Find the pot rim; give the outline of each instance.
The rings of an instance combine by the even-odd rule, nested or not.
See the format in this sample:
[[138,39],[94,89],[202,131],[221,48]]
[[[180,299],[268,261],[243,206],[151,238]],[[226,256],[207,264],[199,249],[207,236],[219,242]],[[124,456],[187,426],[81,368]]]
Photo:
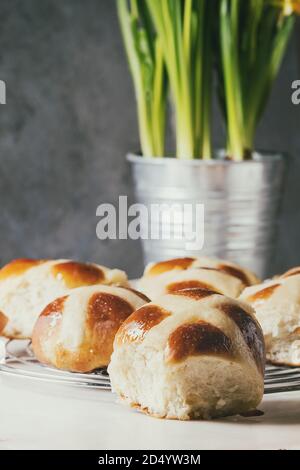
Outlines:
[[[220,166],[239,165],[244,164],[242,165],[267,164],[281,163],[288,158],[287,154],[282,152],[262,151],[254,151],[252,160],[244,160],[240,161],[230,160],[226,160],[223,158],[215,158],[207,160],[203,159],[180,159],[172,157],[144,157],[140,154],[130,152],[126,156],[127,161],[131,163],[135,163],[153,165],[164,165],[164,164],[196,166]],[[216,153],[220,155],[225,154],[224,150],[220,150]]]

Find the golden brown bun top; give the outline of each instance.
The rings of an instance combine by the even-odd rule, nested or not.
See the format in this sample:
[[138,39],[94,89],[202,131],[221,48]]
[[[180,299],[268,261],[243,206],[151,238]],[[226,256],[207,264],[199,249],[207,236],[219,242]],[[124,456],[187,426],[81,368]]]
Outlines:
[[296,267],[289,269],[289,270],[280,276],[280,278],[286,278],[291,277],[296,275],[300,275],[300,267]]
[[103,285],[115,285],[128,286],[128,281],[126,273],[117,269],[111,269],[104,266],[91,263],[85,263],[72,260],[61,259],[55,260],[36,260],[23,258],[15,260],[9,263],[0,270],[0,310],[9,320],[2,333],[7,338],[31,338],[34,324],[42,310],[52,301],[68,293],[72,289],[84,286]]
[[150,264],[145,269],[144,277],[148,277],[157,276],[166,272],[176,270],[185,270],[191,268],[199,268],[211,270],[220,271],[238,279],[243,283],[245,287],[251,285],[258,283],[259,281],[255,274],[233,263],[227,261],[202,257],[197,258],[195,257],[188,257],[184,258],[177,258]]
[[241,299],[245,300],[256,308],[257,308],[267,303],[274,303],[274,306],[279,305],[287,301],[291,310],[295,309],[295,304],[298,304],[300,300],[300,267],[294,267],[283,274],[275,276],[273,279],[267,280],[257,285],[248,287],[242,292]]

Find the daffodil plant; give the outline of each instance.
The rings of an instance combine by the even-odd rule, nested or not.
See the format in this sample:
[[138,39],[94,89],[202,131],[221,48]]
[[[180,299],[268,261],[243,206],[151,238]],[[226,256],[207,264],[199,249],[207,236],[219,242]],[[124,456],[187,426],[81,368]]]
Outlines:
[[211,158],[211,150],[210,119],[211,111],[212,63],[212,47],[211,28],[213,16],[213,1],[203,0],[147,0],[147,4],[158,35],[161,40],[164,58],[166,65],[172,98],[173,107],[175,112],[177,157],[189,159],[194,158]]
[[277,75],[293,28],[295,13],[300,12],[300,0],[117,0],[119,17],[136,95],[141,147],[144,157],[165,156],[165,129],[168,89],[170,93],[176,128],[176,157],[184,159],[202,158],[208,159],[213,157],[211,138],[211,105],[213,74],[213,64],[217,65],[219,97],[226,121],[227,135],[227,157],[237,160],[251,158],[257,126],[264,110],[274,81]]

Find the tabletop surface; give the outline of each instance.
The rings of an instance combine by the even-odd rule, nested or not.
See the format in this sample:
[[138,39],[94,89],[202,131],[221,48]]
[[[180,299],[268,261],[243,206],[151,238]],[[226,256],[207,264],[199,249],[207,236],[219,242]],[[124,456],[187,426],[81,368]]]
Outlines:
[[116,396],[107,391],[73,389],[68,386],[43,383],[30,379],[9,377],[0,373],[0,449],[95,449],[99,450],[128,449],[183,450],[226,449],[300,449],[300,392],[296,392],[266,396],[259,408],[264,412],[263,416],[250,418],[234,417],[216,421],[196,421],[184,422],[154,419],[117,403]]

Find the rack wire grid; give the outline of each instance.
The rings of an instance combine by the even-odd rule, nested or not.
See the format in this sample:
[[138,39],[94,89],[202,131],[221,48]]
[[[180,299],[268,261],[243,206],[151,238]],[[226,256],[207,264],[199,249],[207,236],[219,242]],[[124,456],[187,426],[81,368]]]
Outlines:
[[[103,390],[110,391],[111,387],[108,372],[104,369],[99,369],[90,373],[76,373],[58,370],[44,365],[38,362],[34,356],[31,347],[31,342],[26,340],[6,340],[4,347],[5,351],[2,360],[0,360],[0,373],[8,375],[54,383],[68,385],[81,388],[95,388]],[[265,373],[265,394],[300,391],[300,367],[291,367],[267,365]]]

